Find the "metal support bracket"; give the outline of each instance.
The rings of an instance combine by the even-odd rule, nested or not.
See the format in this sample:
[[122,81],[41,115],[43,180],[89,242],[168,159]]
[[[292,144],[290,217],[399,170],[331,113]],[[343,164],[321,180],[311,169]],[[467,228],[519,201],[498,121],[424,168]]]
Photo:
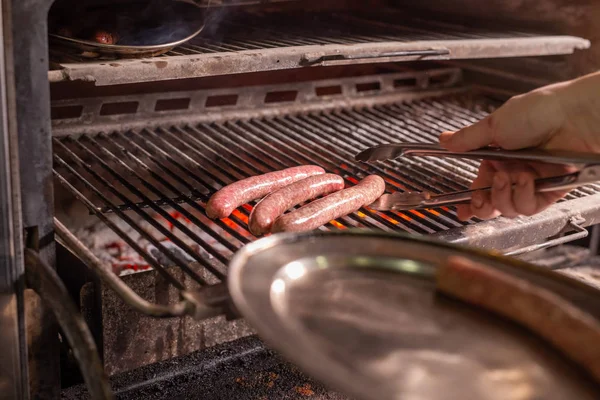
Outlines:
[[504,255],[509,256],[516,256],[535,251],[571,242],[572,241],[584,238],[588,236],[588,231],[580,225],[585,224],[585,219],[581,217],[572,217],[569,221],[565,228],[565,230],[571,227],[574,233],[569,234],[552,239],[545,242],[505,252]]

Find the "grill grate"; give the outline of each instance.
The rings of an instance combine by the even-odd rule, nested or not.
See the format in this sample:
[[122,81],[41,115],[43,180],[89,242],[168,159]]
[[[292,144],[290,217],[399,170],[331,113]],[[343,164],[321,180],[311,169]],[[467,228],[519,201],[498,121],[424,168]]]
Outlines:
[[336,65],[378,60],[382,62],[398,61],[511,57],[572,53],[576,49],[590,47],[587,40],[565,36],[554,36],[501,28],[478,27],[436,22],[431,17],[419,18],[404,10],[388,9],[356,13],[344,12],[281,12],[261,13],[220,9],[209,19],[203,32],[190,41],[153,60],[119,60],[118,64],[89,59],[90,53],[81,54],[55,45],[49,49],[54,70],[50,75],[51,81],[92,79],[99,85],[127,83],[294,68],[317,65]]
[[[90,211],[107,223],[152,266],[160,271],[172,281],[176,281],[166,270],[166,266],[177,265],[200,284],[224,279],[227,260],[241,246],[255,239],[247,230],[247,220],[253,204],[243,206],[227,219],[212,222],[204,214],[204,207],[211,194],[226,184],[249,176],[303,164],[316,164],[333,173],[340,174],[350,186],[368,174],[378,174],[386,180],[387,191],[424,190],[438,193],[465,189],[476,175],[478,163],[470,160],[428,158],[393,160],[370,165],[354,162],[354,154],[368,146],[396,141],[435,142],[441,131],[457,129],[482,118],[495,106],[494,102],[482,96],[462,94],[409,102],[299,114],[212,123],[176,125],[167,127],[54,138],[54,173],[58,180],[87,204]],[[329,223],[320,229],[370,228],[390,231],[399,230],[416,234],[431,234],[478,221],[462,222],[457,219],[453,208],[445,208],[403,212],[377,212],[366,209]],[[598,192],[600,187],[592,185],[572,192],[568,198],[575,198]],[[144,239],[167,258],[160,259],[144,248],[131,232]],[[198,265],[210,273],[209,277],[190,268],[190,263]],[[117,222],[124,222],[130,227],[123,229]]]
[[[289,47],[334,44],[340,45],[377,42],[406,42],[420,40],[430,41],[437,40],[488,39],[490,38],[533,37],[537,34],[515,31],[502,31],[444,24],[444,31],[439,30],[441,25],[431,20],[407,16],[405,11],[399,19],[399,12],[392,12],[393,17],[356,16],[338,13],[319,13],[309,12],[302,15],[295,14],[258,14],[240,13],[221,20],[207,23],[208,32],[170,52],[166,56]],[[210,26],[217,26],[212,31]]]

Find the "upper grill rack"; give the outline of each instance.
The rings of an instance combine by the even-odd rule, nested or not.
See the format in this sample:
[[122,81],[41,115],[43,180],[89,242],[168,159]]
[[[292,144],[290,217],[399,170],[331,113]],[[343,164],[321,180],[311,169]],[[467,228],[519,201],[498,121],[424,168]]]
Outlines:
[[203,33],[191,41],[160,57],[140,60],[90,61],[71,52],[55,48],[51,49],[51,60],[56,70],[50,72],[50,81],[77,80],[93,80],[98,85],[120,84],[272,70],[323,65],[339,65],[361,63],[425,60],[514,57],[571,53],[576,49],[588,48],[590,44],[588,40],[567,36],[555,36],[501,29],[493,29],[434,22],[429,18],[412,17],[405,10],[383,9],[376,14],[371,11],[363,11],[358,15],[345,12],[298,12],[261,14],[228,9],[219,11],[208,23]]
[[[162,127],[54,138],[54,175],[60,183],[84,202],[88,210],[99,218],[148,263],[178,287],[182,286],[166,269],[175,264],[201,285],[222,280],[226,274],[226,262],[239,247],[255,239],[247,230],[247,220],[253,204],[243,206],[227,219],[212,222],[204,215],[204,207],[211,194],[228,183],[249,176],[297,165],[316,164],[343,177],[349,185],[370,174],[378,174],[386,180],[388,191],[427,190],[436,193],[464,189],[475,176],[478,163],[468,160],[427,158],[394,160],[371,165],[353,162],[354,154],[368,146],[395,141],[434,142],[441,131],[454,130],[483,118],[496,104],[486,97],[467,93],[407,102],[260,118],[226,120],[222,122],[177,124]],[[442,209],[402,212],[378,212],[366,209],[329,223],[323,230],[362,227],[391,231],[400,230],[417,234],[430,234],[467,225],[458,220],[452,207]],[[571,192],[569,199],[600,192],[599,186],[590,186]]]

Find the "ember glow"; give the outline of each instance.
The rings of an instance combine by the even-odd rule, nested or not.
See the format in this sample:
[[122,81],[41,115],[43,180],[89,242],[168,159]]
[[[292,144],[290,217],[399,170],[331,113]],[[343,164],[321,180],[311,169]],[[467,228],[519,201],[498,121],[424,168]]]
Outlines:
[[352,177],[347,177],[346,179],[354,184],[358,184],[358,180],[356,178]]
[[[159,246],[155,246],[146,238],[118,217],[113,215],[109,217],[129,238],[137,243],[154,260],[166,267],[170,266],[173,262],[172,258],[162,255],[165,251],[191,262],[192,258],[171,241],[178,237],[191,251],[207,258],[214,257],[198,243],[181,230],[171,221],[159,214],[149,213],[148,220],[132,213],[130,217],[134,220],[141,230],[158,242]],[[116,275],[123,275],[151,269],[150,263],[139,254],[113,231],[100,221],[84,227],[74,228],[74,231],[99,259],[110,265]],[[227,257],[231,256],[231,251],[222,244],[223,239],[239,244],[236,239],[231,236],[222,228],[209,219],[197,208],[186,205],[182,205],[191,218],[186,217],[180,212],[173,210],[168,211],[170,217],[177,221],[213,249]],[[244,236],[250,235],[244,228],[230,220],[223,221]],[[154,220],[167,229],[168,233],[163,234],[153,226],[150,219]],[[203,228],[191,220],[200,220],[208,228]]]
[[409,212],[414,215],[418,217],[419,218],[425,219],[426,217],[425,215],[420,212],[416,210],[410,210]]
[[345,226],[338,222],[334,220],[329,222],[337,228],[341,230],[347,229],[346,226]]
[[377,215],[386,220],[389,222],[393,223],[394,225],[398,225],[399,223],[398,221],[391,217],[386,214],[382,213],[377,213]]

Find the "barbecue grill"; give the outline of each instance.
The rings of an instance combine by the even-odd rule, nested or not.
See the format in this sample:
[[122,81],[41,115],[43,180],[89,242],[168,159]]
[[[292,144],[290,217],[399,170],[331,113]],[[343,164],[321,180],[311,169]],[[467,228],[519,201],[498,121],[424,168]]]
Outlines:
[[[255,339],[239,339],[254,333],[243,320],[231,320],[222,302],[228,262],[236,251],[256,239],[246,227],[254,202],[239,208],[228,219],[210,220],[203,211],[210,196],[226,184],[250,176],[310,163],[341,176],[349,186],[372,173],[384,177],[387,191],[423,191],[441,193],[466,189],[477,174],[478,162],[464,159],[412,158],[365,164],[353,160],[358,152],[378,144],[404,142],[434,143],[442,131],[458,129],[484,118],[513,94],[599,68],[598,49],[587,40],[597,36],[591,25],[598,8],[584,3],[571,6],[569,17],[560,17],[561,1],[545,1],[540,5],[491,4],[485,11],[464,4],[451,10],[433,0],[411,9],[397,2],[379,2],[366,8],[362,2],[333,2],[312,6],[292,1],[210,3],[204,30],[191,40],[157,57],[116,59],[102,54],[94,59],[70,47],[47,46],[46,18],[48,2],[32,5],[4,2],[3,139],[2,189],[4,254],[9,254],[3,286],[11,291],[1,299],[14,310],[1,325],[15,328],[1,338],[6,349],[29,349],[29,364],[23,351],[15,351],[10,384],[15,399],[25,392],[57,398],[61,389],[58,364],[62,357],[63,372],[73,367],[72,354],[44,302],[23,285],[25,247],[39,263],[55,268],[91,331],[107,375],[143,388],[150,370],[175,375],[169,361],[182,356],[182,371],[199,361],[189,354],[213,346],[225,353],[265,351]],[[518,255],[586,237],[587,227],[600,222],[600,185],[592,184],[574,190],[544,213],[528,218],[459,221],[453,207],[419,210],[379,212],[366,208],[318,228],[325,231],[359,228],[433,236],[443,240]],[[64,396],[80,393],[81,388],[70,388]],[[19,28],[27,20],[28,31]]]

